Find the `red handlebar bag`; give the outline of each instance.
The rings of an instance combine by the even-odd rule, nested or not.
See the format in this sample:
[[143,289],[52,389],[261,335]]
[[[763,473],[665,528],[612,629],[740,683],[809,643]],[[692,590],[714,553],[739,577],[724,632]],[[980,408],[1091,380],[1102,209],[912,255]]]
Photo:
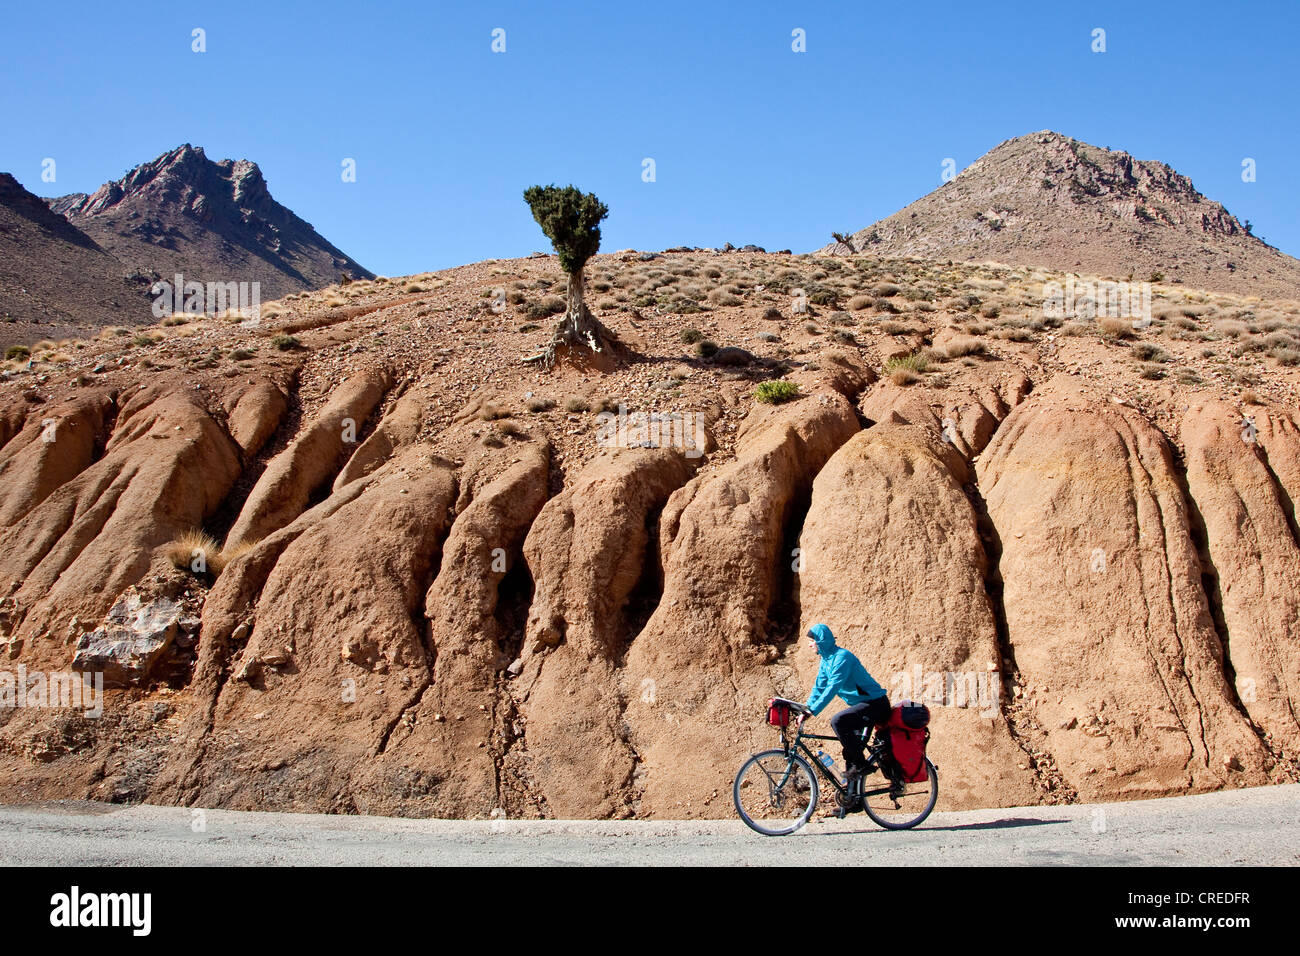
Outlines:
[[790,715],[790,709],[788,704],[773,699],[769,701],[768,722],[770,725],[783,728],[788,726]]

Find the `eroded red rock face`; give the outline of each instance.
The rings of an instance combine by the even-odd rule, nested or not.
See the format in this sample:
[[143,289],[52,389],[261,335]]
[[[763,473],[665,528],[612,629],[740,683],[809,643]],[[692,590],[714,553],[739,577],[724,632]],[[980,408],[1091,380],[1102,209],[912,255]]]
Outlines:
[[1265,781],[1270,756],[1236,705],[1201,578],[1201,569],[1170,445],[1163,435],[1132,409],[1087,398],[1075,388],[1040,389],[1009,416],[979,463],[980,486],[1001,542],[1000,570],[1008,639],[1024,695],[1044,730],[1045,744],[1070,784],[1086,799],[1108,799]]
[[[680,328],[626,311],[607,317],[641,358],[611,372],[566,368],[544,375],[517,361],[522,332],[487,310],[485,288],[553,288],[545,262],[488,263],[448,292],[356,293],[354,304],[286,311],[282,326],[250,331],[216,325],[170,341],[149,375],[107,344],[101,373],[0,382],[8,402],[0,422],[0,667],[60,671],[114,654],[113,605],[166,609],[165,626],[143,627],[100,719],[70,710],[0,708],[0,780],[13,800],[65,797],[245,808],[459,817],[730,817],[732,777],[745,756],[776,742],[762,718],[769,696],[806,697],[817,664],[797,637],[813,623],[826,623],[893,695],[930,702],[943,808],[1168,795],[1293,779],[1297,749],[1300,439],[1283,377],[1251,405],[1218,380],[1198,387],[1128,375],[1137,345],[1074,336],[1023,342],[1024,322],[972,351],[955,314],[809,319],[750,310],[701,316],[746,345],[747,364],[719,366],[681,353]],[[704,440],[692,448],[663,435],[610,440],[603,417],[619,409],[690,414]],[[913,376],[890,366],[940,342],[952,354]],[[797,398],[773,406],[754,399],[758,382],[797,382]],[[949,268],[936,266],[919,291],[942,299]],[[192,543],[212,550],[209,569],[188,565]],[[268,343],[285,327],[302,339],[284,351]],[[769,256],[772,282],[795,260]],[[700,271],[724,256],[667,264]],[[227,335],[248,336],[235,359]]]

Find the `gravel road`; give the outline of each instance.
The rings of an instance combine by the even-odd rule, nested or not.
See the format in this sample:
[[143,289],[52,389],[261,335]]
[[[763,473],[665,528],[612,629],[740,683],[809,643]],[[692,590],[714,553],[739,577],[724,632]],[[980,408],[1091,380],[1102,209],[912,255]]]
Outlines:
[[749,831],[740,821],[457,821],[230,811],[70,802],[0,806],[0,863],[7,865],[480,865],[834,865],[1019,865],[1023,864],[1294,865],[1300,862],[1300,784],[1135,802],[936,813],[920,828],[907,832],[882,831],[863,816],[813,821],[791,837],[767,838]]

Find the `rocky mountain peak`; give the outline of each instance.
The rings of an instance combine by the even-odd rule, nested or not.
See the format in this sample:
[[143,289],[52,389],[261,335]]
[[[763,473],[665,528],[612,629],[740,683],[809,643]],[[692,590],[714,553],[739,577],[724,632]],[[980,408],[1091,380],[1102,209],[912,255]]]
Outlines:
[[274,199],[260,167],[248,159],[211,160],[202,148],[186,143],[128,171],[122,178],[106,183],[91,194],[74,194],[47,201],[50,207],[124,262],[128,269],[163,275],[179,272],[198,279],[258,281],[263,295],[278,296],[336,282],[344,272],[356,279],[373,275],[318,234],[313,227]]
[[[1129,153],[1095,146],[1047,129],[1004,141],[929,194],[851,237],[854,252],[888,257],[907,256],[938,257],[1085,272],[1116,277],[1167,275],[1174,281],[1228,292],[1290,296],[1300,295],[1300,263],[1252,235],[1250,226],[1198,191],[1189,178],[1162,162],[1137,159]],[[821,251],[843,255],[848,250],[842,243],[832,243]]]

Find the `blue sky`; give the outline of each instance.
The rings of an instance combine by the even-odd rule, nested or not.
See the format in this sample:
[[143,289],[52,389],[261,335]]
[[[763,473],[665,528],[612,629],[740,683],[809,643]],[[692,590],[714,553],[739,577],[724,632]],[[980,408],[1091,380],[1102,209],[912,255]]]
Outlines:
[[[260,164],[274,196],[375,272],[398,275],[549,248],[520,196],[531,183],[574,183],[608,203],[603,249],[748,243],[806,252],[828,241],[831,230],[859,230],[938,186],[944,157],[963,167],[1004,139],[1045,128],[1172,165],[1282,251],[1300,255],[1300,192],[1290,174],[1300,149],[1295,85],[1300,4],[992,2],[984,3],[564,3],[551,12],[541,3],[262,2],[9,4],[0,75],[0,166],[40,196],[86,191],[183,142],[204,146],[210,158],[249,158]],[[41,161],[56,159],[57,182],[41,182]],[[207,53],[192,52],[191,30],[205,29]],[[1093,29],[1106,30],[1106,53],[1091,52]],[[341,181],[343,159],[356,160],[356,183]],[[1256,160],[1256,182],[1240,178],[1245,156]],[[505,29],[505,53],[491,52],[493,29]],[[806,53],[790,49],[795,28],[806,31]],[[644,158],[655,160],[656,182],[641,181]]]

